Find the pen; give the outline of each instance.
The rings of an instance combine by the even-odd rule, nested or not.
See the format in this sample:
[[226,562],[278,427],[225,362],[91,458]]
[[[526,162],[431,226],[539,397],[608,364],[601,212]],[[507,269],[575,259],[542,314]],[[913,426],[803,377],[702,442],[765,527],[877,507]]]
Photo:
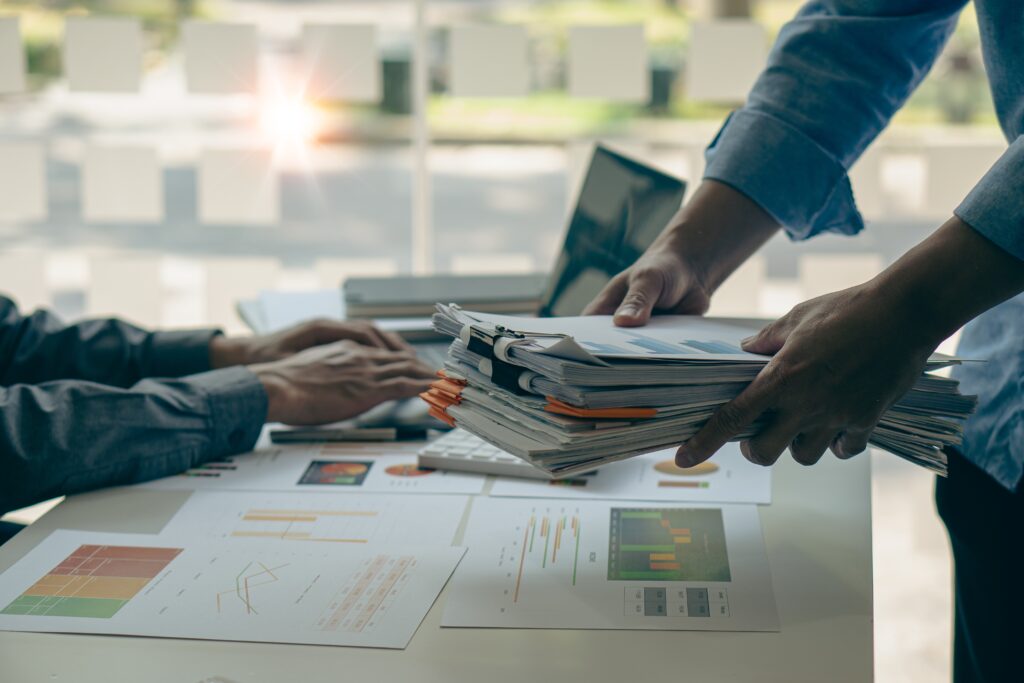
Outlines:
[[425,439],[427,435],[427,429],[409,427],[397,427],[393,428],[334,428],[320,429],[316,428],[298,429],[279,429],[270,431],[270,438],[273,443],[312,443],[335,442],[380,442]]

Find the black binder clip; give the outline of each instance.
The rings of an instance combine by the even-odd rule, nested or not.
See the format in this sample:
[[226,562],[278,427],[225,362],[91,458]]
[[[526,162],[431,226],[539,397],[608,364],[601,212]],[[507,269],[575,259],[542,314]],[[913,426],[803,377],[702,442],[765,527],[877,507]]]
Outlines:
[[478,325],[470,325],[468,338],[466,344],[468,350],[487,359],[491,367],[490,379],[494,384],[507,391],[520,395],[527,395],[531,393],[520,386],[519,379],[525,369],[496,356],[494,349],[496,342],[503,338],[510,338],[520,340],[526,339],[526,335],[508,328],[502,325],[496,325],[491,328]]

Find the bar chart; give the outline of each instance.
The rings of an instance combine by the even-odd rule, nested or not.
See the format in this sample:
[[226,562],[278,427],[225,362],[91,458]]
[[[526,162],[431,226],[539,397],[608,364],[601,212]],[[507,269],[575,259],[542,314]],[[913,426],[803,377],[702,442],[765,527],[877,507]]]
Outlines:
[[179,548],[161,548],[93,545],[82,545],[9,604],[0,614],[14,615],[79,617],[109,619],[156,577],[183,551]]

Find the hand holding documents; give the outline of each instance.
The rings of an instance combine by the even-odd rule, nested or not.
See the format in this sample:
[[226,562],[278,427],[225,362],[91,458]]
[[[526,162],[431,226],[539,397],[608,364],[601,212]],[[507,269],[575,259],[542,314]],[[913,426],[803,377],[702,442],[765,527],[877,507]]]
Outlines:
[[[716,409],[738,395],[771,359],[740,350],[740,340],[757,332],[758,324],[736,320],[680,316],[657,317],[645,328],[615,328],[610,317],[597,316],[543,319],[506,317],[465,311],[454,305],[439,305],[433,320],[436,330],[454,338],[442,376],[423,397],[436,417],[464,429],[556,476],[569,476],[607,463],[682,443],[698,431]],[[955,358],[935,353],[912,389],[883,414],[869,442],[943,475],[946,471],[946,457],[941,448],[960,444],[962,419],[974,408],[975,397],[959,394],[957,381],[927,373],[960,362]],[[746,438],[756,434],[761,426],[757,421],[736,437]]]

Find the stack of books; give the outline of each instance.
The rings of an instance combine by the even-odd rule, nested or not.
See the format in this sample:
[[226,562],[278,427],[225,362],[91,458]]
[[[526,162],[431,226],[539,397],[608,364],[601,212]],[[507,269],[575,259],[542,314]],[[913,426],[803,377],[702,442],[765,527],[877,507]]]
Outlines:
[[[464,429],[556,477],[570,476],[617,460],[677,445],[694,435],[718,408],[739,394],[771,358],[741,351],[739,340],[757,333],[764,321],[686,316],[660,316],[643,328],[617,328],[607,316],[555,318],[521,318],[466,311],[455,305],[438,305],[433,320],[435,330],[453,339],[439,380],[423,396],[435,418]],[[954,357],[934,353],[914,387],[883,414],[869,442],[945,476],[947,465],[943,447],[960,445],[963,420],[973,411],[977,397],[961,395],[956,381],[932,372],[960,362]],[[755,435],[762,425],[754,422],[738,439]]]

